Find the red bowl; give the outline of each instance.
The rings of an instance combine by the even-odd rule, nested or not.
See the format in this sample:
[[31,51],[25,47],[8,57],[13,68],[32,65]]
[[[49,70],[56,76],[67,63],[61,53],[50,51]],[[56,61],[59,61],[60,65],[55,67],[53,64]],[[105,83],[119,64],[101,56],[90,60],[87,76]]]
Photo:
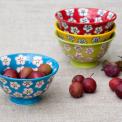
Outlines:
[[114,20],[116,19],[117,15],[114,13],[110,11],[94,8],[72,8],[70,9],[66,9],[59,11],[55,14],[55,16],[58,21],[60,29],[67,32],[74,34],[80,35],[89,34],[100,34],[105,32],[111,30],[114,24]]

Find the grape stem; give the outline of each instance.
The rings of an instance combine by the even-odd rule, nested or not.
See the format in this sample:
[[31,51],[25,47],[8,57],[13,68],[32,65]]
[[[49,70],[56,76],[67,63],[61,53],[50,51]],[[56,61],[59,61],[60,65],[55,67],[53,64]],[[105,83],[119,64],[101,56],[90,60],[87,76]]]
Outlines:
[[90,79],[94,74],[93,72],[90,76]]

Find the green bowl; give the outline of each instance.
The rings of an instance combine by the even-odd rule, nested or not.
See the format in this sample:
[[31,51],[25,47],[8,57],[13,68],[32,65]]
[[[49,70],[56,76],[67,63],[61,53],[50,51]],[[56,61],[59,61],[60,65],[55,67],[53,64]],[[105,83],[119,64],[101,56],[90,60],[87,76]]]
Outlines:
[[113,33],[109,40],[103,42],[92,44],[81,44],[70,42],[64,40],[59,37],[58,36],[56,32],[56,36],[63,50],[64,54],[70,58],[70,63],[74,66],[80,68],[91,68],[97,66],[99,63],[99,61],[104,55],[107,51],[115,35],[115,33]]

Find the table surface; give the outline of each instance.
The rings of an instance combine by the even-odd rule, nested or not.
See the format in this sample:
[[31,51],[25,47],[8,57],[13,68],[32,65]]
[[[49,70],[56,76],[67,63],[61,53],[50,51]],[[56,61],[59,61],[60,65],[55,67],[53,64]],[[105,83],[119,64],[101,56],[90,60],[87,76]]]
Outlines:
[[[64,8],[81,7],[96,7],[105,9],[109,9],[117,13],[118,17],[116,21],[117,27],[116,36],[108,52],[103,59],[115,60],[120,59],[116,56],[122,55],[121,31],[122,29],[121,23],[122,15],[121,13],[122,9],[122,0],[101,0],[103,1],[95,0],[76,0],[78,1],[70,0],[49,0],[0,0],[0,55],[8,54],[9,53],[26,52],[41,53],[53,57],[59,61],[60,67],[59,71],[56,76],[50,88],[47,92],[43,97],[42,101],[38,104],[31,106],[19,106],[12,103],[8,100],[8,98],[2,90],[0,90],[0,122],[122,122],[122,100],[118,99],[115,94],[110,91],[108,84],[109,78],[105,76],[101,69],[101,65],[93,69],[77,69],[71,66],[68,60],[63,53],[54,35],[54,25],[55,20],[54,13],[59,10]],[[95,72],[94,78],[97,82],[97,93],[90,95],[85,94],[83,98],[79,99],[74,99],[70,97],[68,90],[69,85],[73,76],[80,73],[86,76],[86,77]]]

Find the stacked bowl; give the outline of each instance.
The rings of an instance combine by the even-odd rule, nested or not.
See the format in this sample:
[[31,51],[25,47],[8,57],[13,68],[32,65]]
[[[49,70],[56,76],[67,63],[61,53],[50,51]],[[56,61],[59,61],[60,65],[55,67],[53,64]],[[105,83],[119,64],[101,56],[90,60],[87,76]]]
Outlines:
[[110,11],[94,8],[72,8],[70,9],[66,9],[56,12],[55,16],[57,20],[55,24],[55,33],[58,40],[64,52],[70,59],[71,64],[77,67],[84,68],[90,68],[96,66],[99,62],[100,58],[102,58],[106,52],[112,40],[115,35],[115,24],[116,14]]

